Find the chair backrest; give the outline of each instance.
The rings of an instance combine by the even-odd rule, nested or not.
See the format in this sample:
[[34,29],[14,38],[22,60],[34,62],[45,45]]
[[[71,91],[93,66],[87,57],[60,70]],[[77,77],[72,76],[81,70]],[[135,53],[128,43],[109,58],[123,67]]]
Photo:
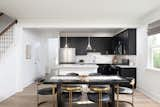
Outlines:
[[65,75],[70,76],[79,76],[79,74],[75,73],[68,73]]
[[[66,87],[80,87],[82,85],[76,84],[64,84],[61,86]],[[75,73],[68,73],[65,75],[70,76],[79,76],[79,74]]]
[[100,73],[90,73],[89,76],[99,76],[103,74]]
[[40,83],[44,82],[45,79],[43,77],[39,77],[35,79],[35,82]]
[[[90,88],[94,88],[92,87],[97,88],[110,88],[110,86],[108,85],[95,85],[91,84],[91,86],[89,83],[88,87]],[[103,74],[99,73],[90,73],[89,76],[101,76]]]

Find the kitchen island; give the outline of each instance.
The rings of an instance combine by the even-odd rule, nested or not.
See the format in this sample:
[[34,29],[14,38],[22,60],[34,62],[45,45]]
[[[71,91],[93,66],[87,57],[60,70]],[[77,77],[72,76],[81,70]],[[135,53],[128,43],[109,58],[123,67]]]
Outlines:
[[91,73],[97,73],[98,65],[94,64],[60,64],[59,67],[59,73],[57,74],[62,75],[64,75],[68,73],[73,73],[73,72],[78,74],[81,75],[87,75]]

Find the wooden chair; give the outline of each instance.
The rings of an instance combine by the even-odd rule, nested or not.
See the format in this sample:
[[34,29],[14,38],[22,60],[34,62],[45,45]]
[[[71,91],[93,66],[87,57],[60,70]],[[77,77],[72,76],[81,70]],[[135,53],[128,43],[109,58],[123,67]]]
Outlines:
[[[128,103],[132,105],[134,107],[134,92],[135,86],[134,88],[135,84],[135,79],[131,77],[127,77],[126,79],[128,79],[130,81],[129,84],[132,88],[127,87],[123,87],[118,85],[116,85],[115,89],[116,87],[117,101],[117,106],[119,106],[118,102],[123,102]],[[120,94],[131,95],[131,99],[132,97],[131,102],[127,101],[119,100],[119,95],[122,95]]]
[[39,78],[35,80],[36,84],[37,98],[37,107],[40,107],[38,106],[44,103],[47,103],[47,101],[40,101],[40,97],[38,96],[42,96],[51,95],[53,96],[53,107],[56,107],[56,98],[55,100],[56,96],[56,92],[57,88],[56,90],[56,85],[52,85],[48,87],[49,86],[41,88],[39,87],[45,84],[43,84],[44,79],[43,78]]
[[[94,102],[97,103],[98,103],[98,107],[102,107],[102,104],[105,103],[108,105],[108,104],[111,100],[110,95],[110,86],[108,85],[90,85],[88,86],[91,91],[92,92],[89,92],[87,93],[88,97],[89,100]],[[102,74],[97,73],[93,73],[88,75],[93,76],[98,76]]]
[[[81,91],[82,89],[81,85],[73,84],[63,84],[62,87],[62,99],[66,102],[67,101],[69,105],[69,107],[72,107],[72,102],[79,101],[81,99],[82,93]],[[66,75],[71,76],[79,76],[79,74],[75,73],[69,73]]]

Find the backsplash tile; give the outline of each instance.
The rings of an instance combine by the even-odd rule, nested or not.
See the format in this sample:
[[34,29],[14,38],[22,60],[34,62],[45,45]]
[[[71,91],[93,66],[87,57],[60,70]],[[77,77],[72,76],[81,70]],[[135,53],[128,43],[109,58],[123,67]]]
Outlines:
[[[112,63],[113,57],[116,55],[102,55],[99,53],[90,53],[86,55],[77,55],[76,58],[76,63],[79,63],[80,60],[83,60],[85,64],[86,63],[90,63],[105,64],[114,64]],[[136,56],[134,55],[117,55],[118,61],[118,62],[122,62],[122,59],[129,59],[129,65],[136,65]]]

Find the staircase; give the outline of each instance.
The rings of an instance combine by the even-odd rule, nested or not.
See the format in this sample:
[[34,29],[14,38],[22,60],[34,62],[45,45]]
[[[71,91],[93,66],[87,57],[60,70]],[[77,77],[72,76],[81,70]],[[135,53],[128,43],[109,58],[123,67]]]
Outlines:
[[0,13],[0,60],[4,55],[5,57],[5,55],[8,50],[14,43],[15,39],[14,40],[14,36],[13,29],[14,31],[14,26],[17,22],[18,21],[1,12]]

